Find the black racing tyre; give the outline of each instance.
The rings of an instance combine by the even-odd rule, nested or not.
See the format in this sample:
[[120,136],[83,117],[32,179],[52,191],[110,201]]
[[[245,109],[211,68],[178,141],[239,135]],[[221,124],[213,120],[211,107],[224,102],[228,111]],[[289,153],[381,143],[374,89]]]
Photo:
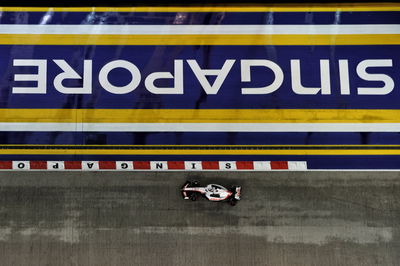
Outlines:
[[197,195],[194,193],[192,193],[189,197],[191,201],[196,201],[197,199]]
[[229,204],[232,206],[235,206],[237,202],[237,200],[236,200],[232,198],[232,199],[229,200]]

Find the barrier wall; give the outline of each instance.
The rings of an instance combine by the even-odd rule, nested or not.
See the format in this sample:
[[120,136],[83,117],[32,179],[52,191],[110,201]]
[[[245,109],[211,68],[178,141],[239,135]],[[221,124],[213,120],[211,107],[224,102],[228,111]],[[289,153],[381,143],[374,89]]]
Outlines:
[[122,8],[1,8],[0,25],[0,160],[5,162],[18,161],[259,161],[305,161],[308,169],[400,169],[400,45],[400,4],[368,4],[306,5],[235,7],[144,7]]

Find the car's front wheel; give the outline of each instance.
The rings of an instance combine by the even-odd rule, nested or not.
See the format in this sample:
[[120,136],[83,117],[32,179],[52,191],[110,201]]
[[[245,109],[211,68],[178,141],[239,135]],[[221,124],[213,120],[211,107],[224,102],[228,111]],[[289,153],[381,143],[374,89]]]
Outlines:
[[196,201],[197,199],[197,195],[194,193],[192,193],[189,198],[191,199],[189,200]]

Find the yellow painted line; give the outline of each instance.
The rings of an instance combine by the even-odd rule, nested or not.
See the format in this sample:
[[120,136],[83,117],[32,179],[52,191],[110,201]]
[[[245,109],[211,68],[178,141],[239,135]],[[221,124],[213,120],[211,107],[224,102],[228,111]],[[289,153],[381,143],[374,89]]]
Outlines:
[[45,12],[49,11],[58,12],[324,12],[347,11],[400,11],[400,5],[396,3],[345,3],[321,4],[315,3],[317,4],[272,4],[258,5],[254,4],[238,5],[191,6],[149,7],[0,7],[0,11],[7,11],[11,12],[15,11],[20,12]]
[[200,145],[196,144],[192,145],[171,145],[167,144],[157,145],[150,144],[146,145],[139,145],[123,144],[119,145],[101,144],[84,144],[80,145],[70,144],[1,144],[0,147],[8,147],[6,146],[15,147],[20,147],[22,148],[27,146],[50,147],[50,149],[55,149],[52,147],[79,147],[83,148],[88,147],[132,147],[132,149],[136,149],[138,147],[145,148],[149,146],[153,147],[157,147],[161,149],[165,149],[168,147],[195,147],[195,149],[204,149],[220,147],[225,147],[234,149],[238,149],[255,148],[255,147],[264,149],[280,147],[284,148],[293,147],[299,148],[300,147],[306,148],[309,147],[322,147],[326,148],[335,149],[335,147],[345,147],[350,148],[359,147],[357,148],[380,147],[381,149],[390,148],[399,148],[400,150],[400,145],[370,144],[362,144],[358,145],[354,144],[348,145],[349,144],[330,145],[332,144],[306,145],[282,145],[278,144],[274,145],[215,145]]
[[116,150],[104,149],[89,150],[87,149],[14,149],[0,149],[0,154],[7,155],[27,155],[25,154],[34,155],[81,155],[400,155],[400,150],[385,149],[369,150],[368,149],[362,150],[357,149],[355,150],[343,150],[339,149],[325,150],[271,150],[266,149],[260,150],[203,150],[197,149],[168,150],[164,149],[148,150],[136,149],[126,150],[114,149]]
[[345,35],[330,35],[326,34],[310,35],[218,35],[214,34],[206,35],[114,35],[68,34],[0,34],[0,44],[5,45],[391,45],[400,44],[400,34],[367,34]]
[[49,123],[400,123],[400,110],[348,109],[0,109],[0,122],[26,122]]

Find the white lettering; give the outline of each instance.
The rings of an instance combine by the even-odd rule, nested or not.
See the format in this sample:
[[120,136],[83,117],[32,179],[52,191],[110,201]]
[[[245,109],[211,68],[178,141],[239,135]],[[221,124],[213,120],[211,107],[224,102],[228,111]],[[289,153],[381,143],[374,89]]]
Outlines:
[[242,94],[268,94],[273,92],[277,90],[282,84],[284,79],[284,75],[282,69],[275,63],[269,60],[241,60],[241,82],[251,82],[251,66],[261,66],[266,67],[272,70],[275,76],[274,81],[269,85],[264,87],[250,88],[242,88]]
[[[184,93],[183,88],[183,61],[181,60],[174,60],[174,75],[173,75],[169,72],[156,72],[149,74],[145,80],[145,83],[146,89],[152,93],[157,94],[182,94]],[[174,87],[172,88],[165,88],[155,87],[154,82],[159,79],[174,79]]]
[[[141,75],[139,69],[132,63],[128,61],[122,60],[116,60],[110,62],[103,66],[104,67],[100,70],[99,77],[99,81],[102,87],[109,92],[115,94],[125,94],[131,92],[137,88],[141,80]],[[132,79],[127,85],[119,87],[111,84],[108,79],[108,75],[114,68],[123,68],[129,71],[132,75]]]
[[14,81],[33,81],[38,83],[36,87],[12,87],[12,93],[19,94],[46,94],[47,60],[43,60],[21,59],[13,59],[13,66],[34,66],[38,68],[37,74],[14,74]]
[[358,76],[364,80],[369,81],[382,81],[385,85],[382,87],[358,87],[357,89],[359,95],[385,95],[391,93],[394,88],[394,82],[392,78],[387,75],[383,74],[371,74],[367,72],[367,68],[372,67],[392,67],[392,59],[380,60],[376,60],[370,59],[372,60],[364,60],[358,64],[356,69]]
[[[196,60],[187,60],[188,63],[196,77],[200,83],[202,87],[207,94],[217,94],[219,90],[226,78],[236,60],[226,60],[222,68],[223,69],[201,69]],[[217,76],[215,81],[214,81],[213,85],[210,84],[206,77],[207,76],[211,76],[209,75]]]
[[296,94],[305,95],[314,95],[321,91],[321,95],[327,95],[331,94],[330,79],[329,60],[320,60],[320,70],[321,86],[320,88],[316,87],[304,87],[301,83],[301,79],[300,60],[296,59],[297,60],[290,60],[291,64],[292,89]]
[[[118,60],[110,61],[100,68],[99,73],[93,73],[93,60],[83,60],[83,67],[79,74],[76,70],[63,59],[57,59],[51,60],[62,70],[55,74],[51,70],[51,77],[47,77],[47,60],[19,59],[13,59],[13,67],[29,67],[31,73],[21,74],[14,74],[14,81],[19,82],[28,82],[34,84],[23,87],[12,87],[12,94],[47,94],[47,79],[51,79],[54,75],[53,83],[55,90],[63,94],[93,94],[93,76],[98,76],[100,87],[112,94],[127,94],[138,88],[141,83],[141,72],[135,64],[125,60]],[[393,59],[367,59],[359,62],[356,68],[348,69],[356,63],[346,59],[338,59],[338,70],[332,71],[336,75],[331,77],[330,68],[330,62],[327,58],[319,60],[319,76],[313,71],[303,71],[303,80],[301,68],[302,60],[293,58],[290,62],[290,69],[285,69],[291,74],[291,89],[295,95],[332,95],[331,80],[338,88],[333,92],[338,95],[386,95],[392,92],[395,86],[394,80],[389,74],[377,73],[370,73],[369,68],[388,67],[393,67]],[[153,94],[184,95],[184,73],[190,68],[206,94],[211,95],[218,94],[237,60],[231,59],[225,60],[221,69],[202,69],[197,61],[193,59],[185,60],[189,66],[185,65],[184,60],[174,60],[174,70],[170,72],[152,72],[144,80],[144,88]],[[242,85],[250,82],[263,85],[259,87],[252,87],[248,84],[240,88],[241,95],[265,95],[274,93],[281,88],[285,77],[283,70],[278,64],[270,60],[262,59],[241,59],[240,64],[240,72]],[[121,68],[128,71],[128,78],[115,75],[109,75],[115,68]],[[79,81],[81,85],[73,87],[66,87],[63,83],[71,79]],[[360,87],[361,79],[365,83],[369,82],[382,83],[371,87]],[[118,77],[122,80],[126,80],[125,85],[119,86],[110,83]],[[320,78],[320,85],[306,87],[302,83],[306,84],[315,80]],[[350,83],[351,73],[352,75],[355,69],[360,80]],[[160,85],[160,80],[167,80],[169,85]],[[267,71],[262,75],[258,75],[254,70]],[[235,87],[233,93],[238,93],[239,88]],[[305,78],[305,72],[312,76]],[[216,79],[210,82],[210,76]],[[307,67],[303,61],[303,68]]]
[[[62,93],[67,94],[92,94],[92,60],[84,60],[84,71],[83,78],[64,60],[53,60],[62,70],[63,72],[59,74],[55,77],[53,82],[55,89]],[[82,79],[83,85],[82,87],[66,87],[61,83],[66,79]]]
[[348,64],[348,60],[339,60],[339,70],[340,86],[340,90],[342,95],[350,95],[350,86],[349,75]]

